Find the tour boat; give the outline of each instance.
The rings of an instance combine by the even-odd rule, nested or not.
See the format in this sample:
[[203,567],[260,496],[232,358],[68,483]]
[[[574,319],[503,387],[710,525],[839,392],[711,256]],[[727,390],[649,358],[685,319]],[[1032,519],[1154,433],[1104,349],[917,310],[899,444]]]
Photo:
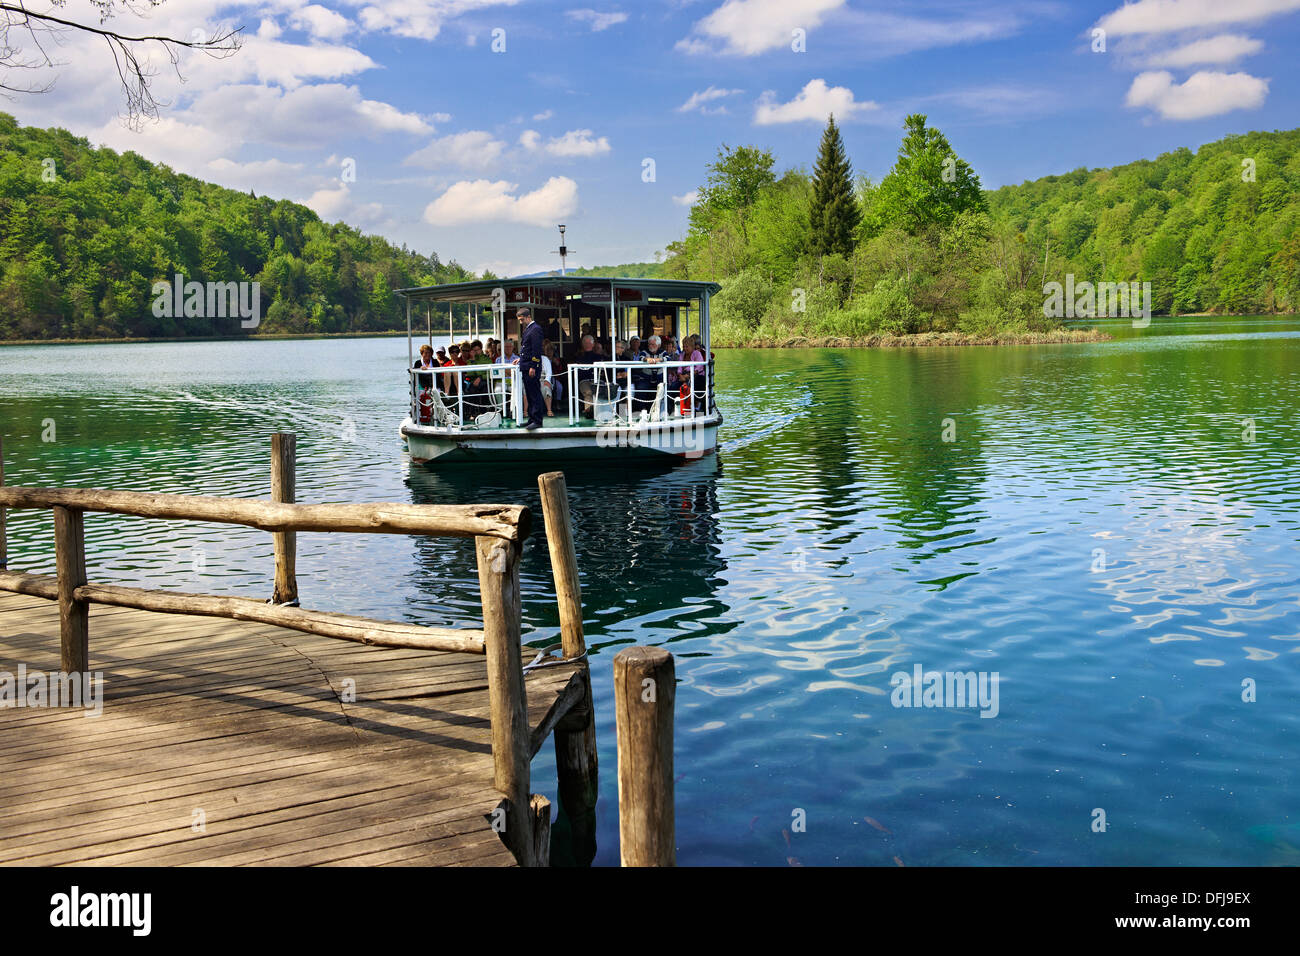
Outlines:
[[[494,279],[397,290],[407,304],[409,412],[400,429],[412,462],[433,466],[464,463],[592,460],[693,460],[715,451],[722,417],[716,406],[709,328],[709,299],[721,289],[716,283],[678,280],[586,277],[560,274]],[[416,367],[415,321],[422,309],[430,347],[437,327],[439,340],[521,339],[517,309],[528,306],[552,347],[552,413],[538,430],[527,430],[522,377],[518,365],[496,364],[425,370]],[[643,350],[651,335],[672,336],[679,345],[687,335],[698,335],[703,361],[620,361],[614,355],[615,342],[640,336]],[[603,356],[580,360],[585,334],[602,347]]]

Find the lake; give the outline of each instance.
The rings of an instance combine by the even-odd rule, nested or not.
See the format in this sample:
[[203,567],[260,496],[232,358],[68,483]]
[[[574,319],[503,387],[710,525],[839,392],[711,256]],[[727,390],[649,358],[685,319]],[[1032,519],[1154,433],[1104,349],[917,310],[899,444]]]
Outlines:
[[[1148,330],[1104,322],[1115,342],[1057,346],[719,352],[717,371],[724,422],[718,456],[667,471],[575,469],[568,472],[592,663],[602,767],[597,865],[618,864],[611,659],[623,645],[662,644],[677,657],[677,860],[683,865],[1191,865],[1300,863],[1300,763],[1295,756],[1300,710],[1300,322],[1298,318],[1154,319]],[[396,429],[406,410],[405,340],[381,339],[0,347],[0,419],[7,482],[256,497],[269,494],[269,432],[297,432],[299,501],[521,502],[538,507],[535,471],[427,471],[408,464]],[[298,581],[305,606],[428,624],[472,623],[478,611],[471,543],[394,536],[299,535]],[[271,536],[253,530],[90,514],[86,523],[90,580],[266,598],[271,590]],[[997,689],[997,708],[898,706],[897,677],[921,670],[981,674]],[[526,642],[545,643],[558,629],[544,541],[535,534],[522,560]],[[11,568],[53,572],[52,519],[44,512],[9,513]],[[534,761],[534,788],[555,798],[550,746]]]

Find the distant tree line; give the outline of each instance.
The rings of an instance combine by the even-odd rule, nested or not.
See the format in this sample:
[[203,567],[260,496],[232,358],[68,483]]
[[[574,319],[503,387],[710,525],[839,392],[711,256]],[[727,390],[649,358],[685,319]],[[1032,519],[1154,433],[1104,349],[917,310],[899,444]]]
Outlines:
[[693,207],[686,236],[667,248],[664,275],[721,281],[724,290],[714,299],[715,342],[730,343],[795,336],[845,336],[960,331],[978,335],[1044,331],[1060,323],[1043,316],[1043,284],[1072,272],[1079,281],[1151,282],[1155,312],[1243,312],[1296,311],[1300,302],[1300,131],[1251,134],[1110,169],[1075,172],[988,192],[926,115],[907,116],[897,160],[881,182],[855,178],[833,116],[826,126],[813,172],[794,168],[777,176],[771,151],[723,144]]
[[[216,186],[147,161],[135,153],[98,149],[64,131],[20,127],[12,117],[0,112],[0,339],[105,338],[382,331],[405,328],[405,313],[392,289],[472,279],[474,275],[454,263],[403,248],[340,223],[326,224],[306,206]],[[243,330],[238,322],[208,316],[154,315],[154,282],[170,282],[177,273],[195,282],[259,282],[261,326]]]

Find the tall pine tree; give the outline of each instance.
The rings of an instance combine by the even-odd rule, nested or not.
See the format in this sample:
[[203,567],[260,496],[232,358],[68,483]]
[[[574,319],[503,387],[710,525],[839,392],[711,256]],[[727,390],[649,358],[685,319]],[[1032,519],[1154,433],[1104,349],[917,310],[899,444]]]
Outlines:
[[847,256],[852,254],[860,213],[853,189],[851,167],[838,129],[831,114],[821,141],[819,156],[814,170],[813,193],[810,210],[811,224],[810,251],[816,255],[839,254]]

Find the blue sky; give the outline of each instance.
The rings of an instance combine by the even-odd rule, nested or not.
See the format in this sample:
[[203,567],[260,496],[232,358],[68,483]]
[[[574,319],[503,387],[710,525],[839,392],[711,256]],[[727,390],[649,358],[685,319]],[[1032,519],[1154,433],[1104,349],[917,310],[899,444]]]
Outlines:
[[[573,266],[647,260],[684,232],[691,195],[721,143],[771,148],[780,168],[812,164],[826,113],[835,110],[855,170],[879,179],[894,161],[906,113],[926,112],[990,188],[1085,166],[1111,165],[1252,130],[1295,128],[1300,0],[1161,0],[1023,3],[827,0],[650,0],[634,3],[460,0],[168,0],[144,22],[123,12],[113,21],[119,29],[187,35],[221,25],[243,25],[244,49],[225,61],[190,54],[181,61],[182,84],[160,56],[157,90],[168,103],[159,120],[131,129],[121,121],[122,99],[102,42],[70,35],[54,52],[53,90],[0,105],[29,125],[64,126],[96,143],[130,150],[210,181],[307,203],[320,213],[474,269],[516,273],[558,265],[556,222],[568,224]],[[87,0],[69,0],[63,15],[86,14]]]

